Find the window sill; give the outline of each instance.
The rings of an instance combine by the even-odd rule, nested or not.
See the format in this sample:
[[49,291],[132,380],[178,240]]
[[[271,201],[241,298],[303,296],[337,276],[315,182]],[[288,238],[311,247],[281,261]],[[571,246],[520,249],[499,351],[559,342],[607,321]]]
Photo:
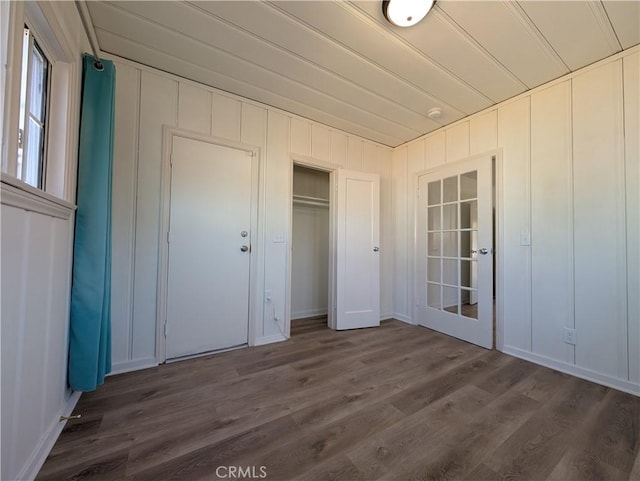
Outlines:
[[58,198],[44,191],[35,188],[19,180],[2,172],[1,179],[0,198],[2,205],[6,205],[46,215],[63,219],[69,219],[77,207],[73,204]]

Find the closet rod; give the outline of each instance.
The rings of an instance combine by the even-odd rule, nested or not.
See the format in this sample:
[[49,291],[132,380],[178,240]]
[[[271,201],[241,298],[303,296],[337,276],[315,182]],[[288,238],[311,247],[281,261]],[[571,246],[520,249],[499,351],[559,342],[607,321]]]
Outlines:
[[330,206],[329,205],[328,201],[320,200],[314,200],[295,198],[294,196],[293,202],[294,204],[299,205],[305,205],[323,207],[327,208]]

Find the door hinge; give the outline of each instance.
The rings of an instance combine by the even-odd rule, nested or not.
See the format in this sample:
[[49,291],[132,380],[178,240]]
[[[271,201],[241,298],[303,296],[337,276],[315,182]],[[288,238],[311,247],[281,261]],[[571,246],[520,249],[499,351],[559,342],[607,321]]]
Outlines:
[[170,231],[171,230],[167,231],[167,244],[170,244]]
[[164,322],[164,336],[166,339],[167,335],[168,329],[168,323],[166,319]]
[[18,131],[18,148],[23,148],[24,132],[24,130],[20,128]]

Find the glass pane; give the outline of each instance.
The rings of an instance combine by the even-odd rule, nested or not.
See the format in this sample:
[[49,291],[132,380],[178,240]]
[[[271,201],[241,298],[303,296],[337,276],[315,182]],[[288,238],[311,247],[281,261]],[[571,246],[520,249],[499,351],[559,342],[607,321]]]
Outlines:
[[427,223],[429,231],[437,230],[441,230],[441,206],[433,207],[428,208],[428,218]]
[[30,91],[30,98],[29,109],[32,115],[42,122],[44,110],[44,104],[45,72],[45,61],[38,50],[34,48],[32,57]]
[[477,197],[477,171],[473,171],[460,175],[460,199],[462,200],[469,199]]
[[443,230],[450,230],[458,228],[457,223],[457,215],[458,203],[454,204],[450,204],[442,206],[442,220]]
[[441,305],[440,296],[440,285],[428,283],[427,286],[427,305],[430,307],[439,309]]
[[474,254],[472,254],[472,250],[477,250],[477,231],[460,231],[460,256],[469,258],[477,256]]
[[460,203],[460,228],[464,229],[477,228],[478,226],[477,201],[473,201],[463,202]]
[[443,305],[443,310],[453,313],[458,314],[458,295],[459,289],[451,287],[444,286],[442,287]]
[[442,262],[442,270],[443,284],[458,285],[458,260],[448,259],[444,259]]
[[28,143],[26,151],[26,158],[23,158],[23,162],[26,162],[26,166],[24,166],[24,176],[23,181],[35,187],[40,187],[40,173],[41,151],[41,146],[42,128],[30,118],[28,126]]
[[443,203],[449,202],[453,202],[458,200],[457,189],[457,176],[444,179],[443,184]]
[[458,252],[457,243],[457,234],[459,234],[455,231],[453,232],[445,232],[442,234],[443,246],[443,255],[449,257],[457,257]]
[[473,290],[469,290],[461,289],[461,314],[466,317],[474,319],[478,319],[477,291]]
[[441,256],[441,249],[440,245],[441,239],[441,234],[436,232],[427,234],[427,256]]
[[460,273],[461,279],[460,286],[466,287],[477,288],[477,260],[461,260]]
[[428,183],[428,205],[433,205],[440,204],[441,193],[440,180],[433,182]]
[[427,258],[427,280],[434,282],[440,282],[440,272],[441,260],[438,258]]

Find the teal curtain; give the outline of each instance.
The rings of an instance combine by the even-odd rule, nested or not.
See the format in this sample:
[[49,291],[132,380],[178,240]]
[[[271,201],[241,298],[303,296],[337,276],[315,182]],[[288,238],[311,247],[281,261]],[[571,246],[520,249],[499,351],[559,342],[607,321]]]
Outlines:
[[104,382],[105,375],[111,371],[111,323],[110,314],[111,292],[111,210],[115,85],[115,68],[112,62],[101,60],[102,70],[96,65],[93,57],[85,53],[83,67],[83,83],[78,161],[77,194],[77,206],[74,247],[69,345],[69,362],[68,377],[71,388],[76,391],[91,391]]

